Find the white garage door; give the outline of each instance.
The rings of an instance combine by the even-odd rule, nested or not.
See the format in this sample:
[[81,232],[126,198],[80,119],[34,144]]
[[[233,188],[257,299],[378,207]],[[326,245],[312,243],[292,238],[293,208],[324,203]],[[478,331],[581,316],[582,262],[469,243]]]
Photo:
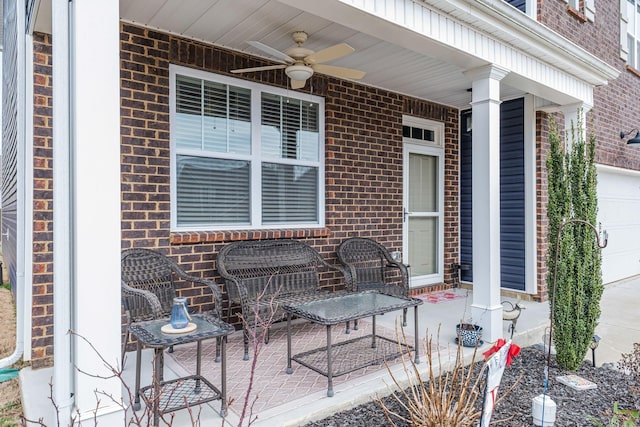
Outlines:
[[603,251],[603,280],[605,284],[632,276],[640,274],[640,172],[598,165],[598,219],[603,229],[607,231],[609,236],[608,245]]

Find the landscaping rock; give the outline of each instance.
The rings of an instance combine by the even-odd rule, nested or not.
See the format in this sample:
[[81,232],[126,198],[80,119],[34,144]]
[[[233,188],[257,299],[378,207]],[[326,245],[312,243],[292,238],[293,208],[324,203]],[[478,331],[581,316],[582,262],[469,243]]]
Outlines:
[[[585,426],[596,426],[590,417],[607,426],[612,416],[614,402],[618,402],[619,409],[640,409],[640,384],[635,383],[632,377],[610,365],[598,368],[593,368],[590,361],[585,361],[580,369],[574,372],[570,372],[559,369],[552,355],[550,364],[548,389],[546,393],[557,405],[555,426],[562,427]],[[503,396],[522,374],[522,379],[508,395],[496,405],[491,424],[498,426],[519,427],[532,425],[532,399],[544,392],[544,373],[547,362],[545,353],[537,346],[523,348],[519,356],[515,358],[511,366],[505,369],[498,396]],[[341,426],[389,426],[390,424],[377,402],[371,402],[306,425],[310,427]],[[596,389],[577,391],[556,381],[556,376],[568,374],[574,373],[598,384]],[[392,398],[388,397],[384,399],[386,405],[402,413],[406,413]],[[474,366],[474,370],[479,370],[483,362],[477,362]],[[397,426],[406,426],[407,424],[396,421]]]

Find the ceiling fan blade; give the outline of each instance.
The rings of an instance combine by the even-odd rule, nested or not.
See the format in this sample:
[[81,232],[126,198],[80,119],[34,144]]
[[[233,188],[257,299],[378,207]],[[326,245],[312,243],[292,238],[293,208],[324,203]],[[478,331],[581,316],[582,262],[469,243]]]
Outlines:
[[296,61],[288,55],[278,50],[258,41],[248,41],[247,43],[256,48],[270,55],[275,58],[291,63]]
[[238,69],[230,70],[231,73],[237,74],[239,73],[254,72],[270,70],[279,69],[283,69],[287,67],[286,63],[280,65],[263,66],[250,68]]
[[316,64],[321,63],[337,59],[347,55],[355,51],[355,49],[345,43],[342,43],[323,49],[317,52],[311,54],[304,58],[305,63]]
[[365,72],[359,70],[341,67],[322,64],[316,64],[311,67],[317,72],[331,76],[340,78],[353,79],[361,79],[365,76]]
[[306,83],[306,80],[293,80],[293,78],[290,82],[292,90],[293,89],[300,89],[304,87]]

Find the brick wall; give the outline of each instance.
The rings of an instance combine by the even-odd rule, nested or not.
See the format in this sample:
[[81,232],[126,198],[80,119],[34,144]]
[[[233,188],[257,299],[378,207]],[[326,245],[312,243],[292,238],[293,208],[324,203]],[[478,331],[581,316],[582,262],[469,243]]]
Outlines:
[[596,1],[596,19],[592,22],[578,19],[572,14],[567,12],[567,4],[562,0],[547,0],[539,3],[539,21],[620,71],[619,78],[605,86],[594,88],[594,106],[587,119],[588,129],[595,134],[597,141],[596,161],[601,164],[623,168],[640,170],[640,148],[628,145],[618,137],[620,132],[640,127],[640,105],[637,100],[640,89],[640,76],[632,71],[627,70],[625,62],[619,57],[620,25],[620,1]]
[[536,256],[537,280],[538,293],[533,300],[543,301],[548,299],[548,289],[546,281],[547,268],[546,257],[548,246],[547,236],[548,232],[547,206],[548,202],[547,189],[546,154],[549,150],[549,130],[547,113],[537,112],[536,115],[536,225],[537,223],[536,232],[537,252]]
[[[325,97],[325,176],[326,224],[324,228],[171,233],[170,227],[169,63],[230,75],[229,69],[265,65],[264,61],[197,42],[127,24],[121,24],[121,138],[122,248],[140,247],[157,249],[172,257],[189,272],[215,279],[215,257],[221,246],[230,241],[248,239],[291,238],[305,239],[331,262],[335,262],[335,249],[344,238],[352,236],[373,237],[392,250],[402,250],[402,113],[445,123],[445,282],[450,284],[454,277],[450,265],[457,261],[458,251],[458,113],[455,109],[361,85],[317,75],[312,78],[313,94]],[[35,49],[37,66],[36,91],[43,94],[36,102],[49,107],[36,114],[35,168],[36,172],[34,255],[34,294],[34,315],[33,366],[43,366],[52,364],[52,323],[51,188],[51,43],[47,36],[37,36]],[[250,74],[244,78],[286,88],[288,81],[282,70]],[[194,298],[194,305],[206,310],[210,299],[207,289],[182,289],[180,294]],[[333,276],[324,279],[324,286],[335,287],[341,285]]]
[[[343,82],[317,75],[312,78],[313,94],[325,97],[326,130],[326,225],[325,229],[171,233],[169,227],[169,89],[168,72],[170,63],[230,75],[229,69],[265,65],[263,61],[238,53],[123,23],[121,38],[122,116],[122,137],[123,247],[159,247],[187,262],[197,257],[183,255],[196,253],[215,253],[219,245],[232,240],[288,237],[309,239],[320,247],[330,245],[324,252],[332,253],[332,246],[350,235],[364,235],[381,240],[393,250],[401,247],[402,159],[401,119],[404,111],[411,110],[418,116],[446,122],[447,154],[457,154],[457,110],[417,100],[350,82]],[[286,88],[287,78],[280,69],[241,77]],[[205,273],[213,267],[212,261],[195,266]],[[447,176],[457,181],[456,172],[447,168]],[[450,155],[446,163],[452,167],[458,163]],[[449,195],[452,202],[458,198],[452,190]]]
[[32,324],[32,358],[34,368],[52,365],[53,349],[53,219],[52,195],[53,190],[52,171],[52,50],[50,35],[35,33],[33,39],[34,83],[34,111],[33,163],[34,171],[33,196],[33,271]]
[[[188,270],[206,277],[215,277],[215,256],[221,246],[230,241],[247,239],[292,238],[305,239],[331,262],[335,262],[335,249],[344,238],[352,236],[373,237],[392,250],[402,250],[402,116],[404,112],[445,123],[445,137],[447,209],[445,223],[446,243],[445,265],[451,265],[457,258],[458,235],[457,216],[457,138],[458,110],[350,82],[314,75],[311,80],[313,94],[325,98],[325,181],[326,219],[324,228],[171,233],[170,225],[169,63],[230,75],[229,69],[267,65],[264,61],[236,52],[228,51],[198,42],[123,23],[121,27],[122,131],[122,248],[139,247],[158,248],[175,259]],[[281,69],[249,74],[240,77],[280,87],[287,87],[288,79]],[[325,282],[326,287],[340,284],[329,277]],[[185,294],[198,296],[202,290],[185,290]],[[453,273],[447,268],[445,281],[450,283]],[[206,294],[199,301],[207,301]]]
[[[215,279],[215,256],[221,246],[230,241],[248,239],[285,238],[305,239],[331,261],[335,261],[335,247],[345,238],[351,236],[373,237],[392,250],[400,250],[402,239],[402,113],[445,123],[445,284],[452,283],[454,273],[450,266],[458,260],[458,110],[350,82],[314,75],[311,80],[314,94],[325,97],[326,130],[325,153],[326,224],[325,228],[216,232],[171,233],[170,225],[169,63],[173,63],[228,75],[230,69],[268,65],[264,60],[129,24],[121,24],[121,136],[122,248],[138,247],[155,248],[173,257],[188,271]],[[562,0],[538,2],[540,21],[623,71],[621,77],[607,86],[595,89],[595,107],[588,120],[598,139],[598,163],[640,170],[639,149],[626,146],[618,137],[619,131],[636,127],[640,111],[637,102],[640,78],[628,71],[618,55],[618,2],[598,2],[595,22],[584,21],[574,13],[568,13]],[[32,358],[34,367],[50,365],[52,361],[52,209],[51,134],[51,41],[48,35],[34,34],[34,41],[34,259]],[[537,177],[538,299],[546,299],[546,197],[547,117],[538,112]],[[281,69],[239,77],[286,88],[287,79]],[[203,289],[184,289],[182,293],[196,298],[196,304],[206,308],[208,297]],[[329,277],[324,284],[334,286],[337,282]]]
[[[589,21],[567,8],[567,3],[562,0],[547,0],[538,2],[538,19],[542,23],[620,71],[620,77],[604,86],[594,88],[594,106],[587,116],[586,124],[589,134],[594,134],[597,142],[596,163],[623,168],[640,170],[640,150],[636,147],[627,145],[619,136],[619,131],[626,131],[639,126],[640,108],[637,101],[640,90],[640,77],[634,72],[627,70],[625,62],[619,57],[620,23],[620,7],[617,1],[597,1],[595,21]],[[537,265],[539,293],[534,298],[545,301],[548,297],[548,288],[546,280],[547,268],[546,262],[548,223],[546,211],[547,200],[546,191],[547,187],[546,160],[549,148],[548,137],[548,119],[544,113],[537,113],[537,174],[536,178],[537,204],[537,243],[538,252]],[[556,114],[556,120],[561,128],[564,123],[563,114]]]

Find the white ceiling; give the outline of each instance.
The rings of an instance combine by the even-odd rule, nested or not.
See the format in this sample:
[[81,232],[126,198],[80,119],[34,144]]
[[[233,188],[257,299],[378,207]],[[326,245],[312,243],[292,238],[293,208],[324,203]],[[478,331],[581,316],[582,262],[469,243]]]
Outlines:
[[[463,69],[444,60],[430,57],[371,36],[290,6],[277,0],[120,0],[120,13],[123,20],[196,39],[209,43],[267,58],[266,54],[246,43],[250,40],[256,40],[283,52],[294,45],[290,34],[297,30],[303,30],[309,34],[305,47],[316,51],[344,41],[356,49],[355,53],[331,62],[331,65],[360,69],[367,73],[362,82],[369,85],[460,108],[468,108],[471,100],[470,82],[462,73]],[[515,97],[523,92],[503,85],[502,94],[504,98]]]

